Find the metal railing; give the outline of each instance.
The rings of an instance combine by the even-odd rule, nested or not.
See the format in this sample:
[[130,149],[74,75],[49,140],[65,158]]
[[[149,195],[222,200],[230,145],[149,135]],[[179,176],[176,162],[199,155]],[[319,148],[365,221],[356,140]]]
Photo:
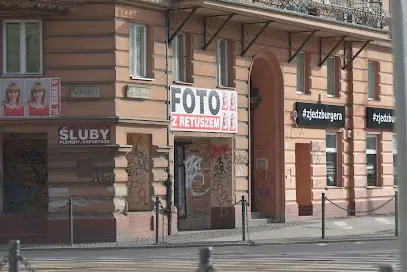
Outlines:
[[[250,240],[249,225],[250,216],[248,210],[249,205],[247,201],[243,195],[241,200],[235,203],[230,203],[229,202],[227,206],[219,207],[224,209],[232,207],[235,207],[240,204],[241,210],[241,220],[242,224],[241,231],[242,242],[248,242],[254,245],[254,242]],[[162,226],[165,225],[164,221],[165,217],[164,215],[170,212],[174,214],[178,214],[178,211],[172,211],[162,206],[162,204],[159,198],[160,197],[156,197],[155,204],[155,243],[158,244],[160,243],[160,218],[162,218]],[[162,237],[162,242],[166,242],[163,240],[165,239],[164,228],[161,228],[163,232]]]
[[325,191],[323,194],[322,192],[321,209],[321,232],[322,230],[321,237],[322,239],[326,239],[326,202],[330,203],[332,206],[337,208],[343,211],[345,211],[351,214],[370,214],[376,211],[381,209],[392,202],[394,200],[395,222],[394,236],[398,236],[399,230],[398,232],[399,227],[398,216],[398,192],[396,191],[394,195],[389,199],[382,204],[374,208],[362,211],[353,210],[351,209],[345,208],[337,204],[333,201],[326,197]]
[[228,2],[234,2],[249,5],[287,10],[330,20],[344,22],[376,28],[382,28],[390,23],[391,20],[390,13],[384,10],[381,1],[359,0],[222,0]]

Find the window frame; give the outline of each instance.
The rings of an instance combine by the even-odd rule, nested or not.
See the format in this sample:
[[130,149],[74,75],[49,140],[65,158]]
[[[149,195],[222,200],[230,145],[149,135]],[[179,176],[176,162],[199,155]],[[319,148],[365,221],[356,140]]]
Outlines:
[[[228,87],[229,83],[228,85],[229,79],[228,81],[229,74],[229,70],[228,72],[229,67],[228,60],[228,41],[225,39],[218,39],[217,41],[216,52],[217,50],[216,54],[217,74],[217,83],[218,87]],[[225,83],[227,84],[222,84],[221,70],[222,66],[220,62],[221,58],[221,53],[220,46],[223,41],[225,44],[225,61],[224,65],[225,71]]]
[[[368,75],[367,79],[368,89],[368,99],[369,101],[373,101],[377,100],[377,72],[378,74],[377,67],[377,63],[376,61],[368,60],[368,66],[367,71]],[[371,74],[370,70],[370,69],[372,66],[374,70]],[[374,75],[374,78],[372,80],[371,77],[372,73]],[[371,91],[371,87],[373,87],[373,91]],[[369,96],[373,93],[373,97]]]
[[[296,57],[296,93],[299,94],[306,94],[306,59],[305,52],[302,52],[302,51],[298,53]],[[302,86],[300,91],[299,88],[299,68],[300,66],[302,70],[301,72],[302,76],[302,80],[301,84]],[[301,55],[302,59],[302,68],[299,64],[298,59]]]
[[[147,25],[141,24],[131,23],[133,24],[130,24],[129,30],[133,32],[129,36],[130,40],[129,53],[130,60],[129,67],[130,76],[131,78],[140,79],[147,79]],[[143,65],[144,75],[136,75],[136,70],[137,56],[136,52],[137,52],[136,48],[137,44],[137,38],[136,33],[137,27],[145,28],[144,29],[144,42],[143,46],[144,58],[142,62]]]
[[[3,67],[2,74],[7,76],[10,75],[43,75],[43,25],[42,20],[3,20],[2,25],[2,32],[3,30],[2,39],[3,37],[2,46],[3,46],[2,51],[2,55],[3,59],[2,64]],[[9,73],[7,70],[7,42],[6,35],[7,37],[6,25],[9,23],[20,23],[20,48],[19,46],[20,54],[20,73]],[[40,53],[40,67],[38,72],[26,72],[27,68],[27,54],[26,34],[25,27],[21,27],[28,23],[39,23],[39,29],[40,37],[39,41]]]
[[[337,77],[336,73],[338,72],[336,70],[337,60],[335,56],[330,56],[327,60],[327,96],[331,98],[337,97],[338,96],[337,83],[336,81]],[[332,66],[332,74],[329,73],[330,63]],[[331,85],[333,89],[333,93],[330,93],[330,85]]]
[[[327,157],[327,153],[336,153],[336,157],[335,174],[335,185],[329,185],[328,182],[327,169],[326,172],[326,186],[331,187],[339,187],[339,136],[337,132],[326,132],[325,140],[326,144],[325,153],[326,159]],[[327,147],[327,136],[335,136],[335,148]],[[328,162],[327,159],[325,164],[329,163]]]
[[[379,187],[379,174],[380,176],[379,169],[380,165],[378,164],[380,163],[379,159],[379,134],[371,133],[367,133],[366,136],[366,169],[367,171],[368,163],[368,155],[375,155],[375,172],[376,170],[375,177],[375,185],[369,185],[368,180],[367,178],[367,187]],[[372,149],[368,149],[367,146],[367,139],[370,137],[374,137],[375,139],[375,150],[372,152],[371,153]]]
[[[187,57],[186,34],[181,32],[180,33],[179,32],[175,38],[174,38],[172,46],[173,70],[173,81],[178,82],[187,82]],[[179,50],[179,35],[182,35],[183,43],[183,49],[182,47],[184,62],[184,66],[182,72],[184,80],[181,80],[179,71],[182,71],[178,68],[180,67]]]

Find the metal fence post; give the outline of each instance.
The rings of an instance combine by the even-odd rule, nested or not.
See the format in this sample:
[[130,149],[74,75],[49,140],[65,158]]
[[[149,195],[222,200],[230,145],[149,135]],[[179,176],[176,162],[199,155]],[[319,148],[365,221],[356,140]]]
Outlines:
[[155,207],[156,211],[155,212],[155,228],[156,244],[160,243],[159,242],[159,215],[160,203],[159,198],[160,197],[156,196]]
[[242,195],[242,200],[241,198],[242,204],[242,241],[245,241],[246,239],[246,203],[244,195]]
[[199,267],[198,268],[197,272],[203,272],[216,271],[212,264],[212,247],[207,247],[209,248],[201,248],[199,253],[200,257]]
[[395,236],[398,236],[399,224],[399,217],[398,200],[398,191],[395,191]]
[[70,233],[69,235],[70,241],[70,245],[73,246],[74,242],[73,225],[73,201],[71,197],[69,199],[69,229]]
[[18,272],[20,271],[19,267],[20,257],[21,259],[20,252],[20,241],[18,240],[10,240],[9,243],[9,254],[8,258],[9,264],[9,272]]
[[321,229],[322,227],[322,239],[325,239],[325,218],[326,208],[325,203],[326,205],[325,200],[326,200],[325,193],[325,192],[323,192],[322,195],[322,201],[321,205],[322,219],[321,217],[322,224]]
[[393,265],[391,265],[385,264],[387,265],[382,265],[380,266],[380,270],[378,271],[383,272],[393,272],[394,270],[394,269]]

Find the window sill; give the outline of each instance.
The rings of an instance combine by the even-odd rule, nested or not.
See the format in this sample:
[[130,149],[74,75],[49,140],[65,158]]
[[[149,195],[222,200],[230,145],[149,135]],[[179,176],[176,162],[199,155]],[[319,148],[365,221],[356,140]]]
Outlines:
[[220,89],[235,90],[235,87],[231,87],[219,85],[217,85],[216,88]]
[[311,95],[311,93],[307,93],[298,91],[295,93],[298,95]]
[[365,188],[370,189],[383,189],[383,187],[381,186],[368,186]]
[[131,74],[130,78],[134,80],[147,81],[153,81],[156,79],[152,78],[148,78],[133,76]]
[[186,85],[191,86],[194,84],[192,82],[188,82],[178,81],[173,81],[174,84],[182,85]]
[[341,98],[339,97],[341,96],[333,95],[327,95],[328,98],[337,99]]
[[345,187],[341,186],[327,186],[326,185],[325,190],[340,189],[343,189]]
[[45,76],[41,73],[28,73],[26,74],[3,74],[0,76],[5,77],[41,77]]

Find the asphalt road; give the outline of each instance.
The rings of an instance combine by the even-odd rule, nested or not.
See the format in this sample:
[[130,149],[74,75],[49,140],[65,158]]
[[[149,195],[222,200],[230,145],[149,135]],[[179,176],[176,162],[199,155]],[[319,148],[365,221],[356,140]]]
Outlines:
[[[380,241],[376,242],[363,242],[291,245],[263,246],[213,247],[213,263],[218,272],[229,271],[300,271],[304,272],[313,271],[378,271],[379,264],[394,264],[398,268],[399,259],[396,241]],[[154,248],[152,249],[119,249],[71,250],[21,251],[35,271],[144,271],[164,271],[169,272],[174,271],[196,271],[198,264],[198,248]]]

